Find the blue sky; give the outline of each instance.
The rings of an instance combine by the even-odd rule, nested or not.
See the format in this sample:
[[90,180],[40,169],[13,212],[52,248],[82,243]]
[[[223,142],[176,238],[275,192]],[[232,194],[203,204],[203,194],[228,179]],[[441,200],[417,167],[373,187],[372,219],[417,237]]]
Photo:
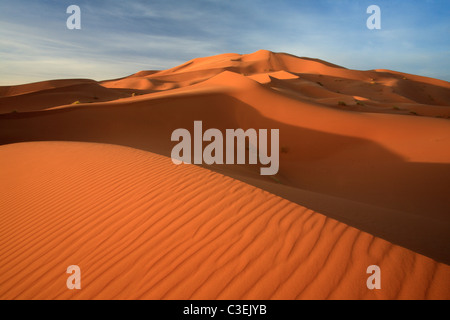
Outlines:
[[[17,84],[59,78],[89,78],[100,80],[125,76],[141,70],[164,69],[175,66],[193,58],[231,52],[240,53],[250,53],[262,49],[321,59],[349,68],[362,70],[377,69],[389,69],[439,78],[450,81],[450,0],[279,0],[275,1],[249,0],[91,0],[0,0],[0,85]],[[81,30],[69,30],[66,26],[67,15],[66,8],[73,3],[81,8]],[[381,30],[370,30],[366,27],[367,7],[374,4],[381,8]]]

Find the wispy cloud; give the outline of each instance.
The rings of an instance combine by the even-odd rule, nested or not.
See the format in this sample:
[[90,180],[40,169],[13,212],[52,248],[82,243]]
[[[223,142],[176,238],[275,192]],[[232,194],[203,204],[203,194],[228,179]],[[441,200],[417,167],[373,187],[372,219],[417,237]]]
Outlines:
[[[228,52],[247,53],[262,49],[287,52],[298,55],[319,58],[351,68],[362,69],[386,68],[450,80],[450,45],[447,39],[450,34],[448,19],[450,5],[444,0],[431,0],[423,2],[376,0],[382,9],[382,30],[370,31],[365,26],[367,16],[365,9],[374,1],[284,0],[273,2],[258,0],[235,1],[213,0],[168,1],[70,0],[47,0],[38,2],[29,0],[1,0],[0,9],[0,85],[37,81],[52,78],[68,78],[77,77],[103,79],[123,76],[145,69],[162,69],[172,67],[192,58]],[[64,10],[75,2],[82,8],[82,30],[69,30],[64,26],[68,16]]]

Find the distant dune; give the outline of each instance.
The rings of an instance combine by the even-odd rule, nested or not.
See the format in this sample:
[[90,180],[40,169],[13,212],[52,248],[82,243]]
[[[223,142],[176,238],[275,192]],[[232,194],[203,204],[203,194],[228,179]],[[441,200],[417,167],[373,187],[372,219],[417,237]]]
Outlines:
[[[0,88],[0,299],[417,299],[450,299],[450,82],[387,70],[355,71],[320,60],[262,50],[248,55],[228,54],[195,59],[177,67],[161,71],[143,71],[124,78],[99,82],[87,79],[55,80]],[[178,128],[192,129],[195,120],[202,120],[204,128],[280,129],[280,170],[275,177],[261,176],[256,165],[175,166],[170,160],[172,132]],[[73,263],[82,268],[82,290],[67,290],[65,269]],[[382,290],[367,290],[366,267],[379,264],[382,271]]]

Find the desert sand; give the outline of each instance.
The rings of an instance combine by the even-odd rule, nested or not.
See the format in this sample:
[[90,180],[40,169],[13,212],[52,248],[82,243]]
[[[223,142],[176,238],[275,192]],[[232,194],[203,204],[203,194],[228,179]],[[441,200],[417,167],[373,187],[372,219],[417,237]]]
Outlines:
[[[85,79],[55,80],[0,88],[0,299],[450,299],[450,84],[446,81],[381,69],[365,71],[352,70],[320,60],[262,50],[248,55],[228,54],[195,59],[173,69],[144,71],[119,79],[100,81]],[[192,129],[195,120],[201,120],[206,128],[280,129],[280,169],[276,177],[259,176],[259,165],[174,165],[170,159],[172,131],[178,128]],[[74,263],[82,269],[82,290],[67,290],[65,269]],[[380,265],[382,284],[381,290],[368,290],[366,268],[370,265]]]

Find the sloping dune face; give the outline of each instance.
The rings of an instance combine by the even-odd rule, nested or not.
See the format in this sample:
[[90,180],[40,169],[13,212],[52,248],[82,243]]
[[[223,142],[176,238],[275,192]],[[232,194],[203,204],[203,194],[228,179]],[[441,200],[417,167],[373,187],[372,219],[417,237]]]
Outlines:
[[[366,233],[247,184],[193,165],[174,166],[169,158],[130,148],[100,144],[60,142],[35,142],[0,146],[0,218],[2,222],[0,236],[0,298],[5,299],[326,299],[443,299],[450,298],[450,267]],[[382,273],[380,290],[369,290],[366,285],[368,275],[365,270],[371,265],[379,265]],[[81,270],[81,290],[68,290],[66,268],[77,264]]]
[[[4,222],[1,226],[0,297],[7,298],[330,298],[449,298],[448,287],[450,256],[450,121],[450,84],[445,81],[381,69],[366,71],[350,70],[324,61],[262,50],[251,54],[228,54],[194,59],[174,68],[161,71],[142,71],[127,77],[99,82],[85,79],[57,80],[0,88],[0,214]],[[194,135],[193,121],[202,121],[203,129],[280,129],[280,166],[276,176],[260,176],[260,165],[174,165],[169,158],[176,143],[171,141],[173,131],[182,127]],[[73,264],[82,267],[82,291],[68,291],[65,287],[65,268]],[[379,265],[382,272],[382,290],[368,290],[365,284],[368,265]]]
[[[189,86],[206,80],[225,71],[229,71],[249,77],[278,92],[331,107],[348,110],[356,110],[362,112],[370,112],[415,115],[422,115],[446,118],[450,118],[450,112],[448,107],[450,103],[449,82],[382,69],[367,71],[360,71],[350,70],[318,59],[302,58],[282,53],[274,53],[263,49],[254,53],[245,55],[233,54],[225,54],[212,57],[194,59],[178,67],[158,72],[138,73],[132,76],[118,80],[104,81],[103,86],[110,88],[134,89],[160,91]],[[267,81],[271,75],[274,81]]]

